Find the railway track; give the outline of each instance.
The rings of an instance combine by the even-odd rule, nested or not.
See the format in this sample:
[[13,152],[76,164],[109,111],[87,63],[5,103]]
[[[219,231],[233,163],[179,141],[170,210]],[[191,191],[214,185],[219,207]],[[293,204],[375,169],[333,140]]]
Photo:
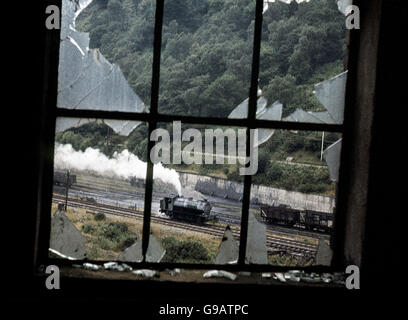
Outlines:
[[[294,235],[298,236],[305,237],[312,239],[319,239],[330,240],[330,235],[321,232],[315,231],[308,231],[298,227],[293,227],[288,229],[287,227],[278,225],[267,225],[267,231],[274,234],[279,235],[293,237]],[[220,222],[231,225],[239,226],[241,223],[241,218],[235,214],[231,214],[212,209],[212,212],[218,216]],[[100,187],[80,185],[78,184],[74,187],[72,189],[78,192],[85,190],[92,192],[97,193],[101,191],[106,192],[115,192],[105,185],[99,183]],[[128,190],[123,190],[119,193],[125,196],[138,197],[138,193],[131,192]],[[159,202],[161,198],[153,196],[152,201]],[[139,198],[144,200],[144,195],[141,194]],[[264,224],[261,218],[257,220]],[[114,183],[113,185],[117,187]]]
[[[276,225],[270,225],[266,224],[267,232],[279,235],[286,236],[291,236],[295,235],[305,237],[312,239],[319,239],[330,240],[330,235],[325,233],[319,232],[307,231],[300,228],[290,228],[282,226]],[[220,222],[223,222],[232,225],[241,225],[241,218],[235,215],[227,214],[215,211],[213,211],[218,217]],[[265,224],[265,222],[260,219],[256,219],[261,223]]]
[[[291,239],[286,239],[276,235],[266,234],[266,245],[273,251],[283,251],[298,255],[310,256],[314,256],[317,250],[317,245]],[[97,203],[91,203],[87,201],[69,198],[67,202],[68,206],[98,211],[99,212],[113,215],[122,216],[139,219],[143,219],[143,212],[132,209]],[[151,216],[151,222],[171,227],[176,227],[195,232],[199,232],[222,238],[226,227],[214,225],[207,225],[203,226],[179,221],[171,220],[167,218]],[[53,196],[53,201],[57,203],[65,203],[65,197],[55,194]],[[231,229],[231,230],[236,240],[239,241],[240,233],[239,227]]]
[[267,225],[267,231],[277,234],[286,235],[290,234],[293,235],[291,236],[296,235],[304,237],[308,237],[316,240],[317,239],[330,240],[330,235],[326,233],[312,231],[308,231],[298,228],[289,228],[290,232],[289,232],[287,227],[280,226],[276,225]]

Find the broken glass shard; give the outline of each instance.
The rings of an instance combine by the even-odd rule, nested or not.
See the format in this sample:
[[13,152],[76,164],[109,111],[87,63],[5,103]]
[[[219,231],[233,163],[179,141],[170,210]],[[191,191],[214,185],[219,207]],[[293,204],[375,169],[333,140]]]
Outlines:
[[[63,0],[62,7],[61,40],[59,65],[57,106],[61,108],[74,109],[131,112],[148,112],[148,108],[130,86],[117,64],[112,64],[100,53],[99,49],[89,49],[90,38],[88,33],[78,32],[75,28],[75,21],[79,13],[92,1],[86,0],[78,2]],[[119,134],[128,135],[140,122],[132,121],[110,120],[105,123]],[[59,126],[68,129],[70,124],[77,125],[76,121],[65,121]]]
[[351,5],[352,5],[353,1],[354,0],[338,0],[337,2],[338,10],[344,14],[345,16],[346,14],[346,8]]
[[246,263],[251,264],[267,264],[268,260],[267,259],[266,234],[266,225],[261,223],[257,220],[252,212],[249,212],[248,225],[248,235],[246,249]]
[[50,247],[53,251],[52,252],[56,253],[61,256],[66,257],[71,260],[74,259],[85,259],[87,255],[84,239],[81,233],[74,225],[65,214],[61,206],[60,205],[51,220],[51,224]]
[[[282,115],[282,111],[283,105],[279,101],[275,101],[271,106],[267,107],[267,100],[262,96],[257,99],[257,105],[256,118],[262,120],[273,120],[277,121],[281,120]],[[227,118],[234,119],[243,119],[248,117],[248,105],[249,99],[247,98],[235,108],[230,114]],[[257,129],[257,140],[255,143],[255,148],[267,141],[273,136],[274,130],[270,129]]]
[[340,163],[341,143],[341,138],[327,148],[323,153],[323,157],[325,160],[327,164],[329,171],[330,179],[333,181],[338,181]]
[[305,111],[299,108],[288,116],[283,119],[284,121],[299,122],[315,123],[338,124],[342,124],[343,122],[344,107],[345,101],[345,91],[347,76],[347,71],[346,71],[332,78],[316,84],[314,94],[327,111],[321,112],[317,112]]
[[237,263],[238,259],[239,249],[238,245],[235,239],[229,226],[227,226],[223,235],[218,251],[216,258],[216,264],[228,264]]

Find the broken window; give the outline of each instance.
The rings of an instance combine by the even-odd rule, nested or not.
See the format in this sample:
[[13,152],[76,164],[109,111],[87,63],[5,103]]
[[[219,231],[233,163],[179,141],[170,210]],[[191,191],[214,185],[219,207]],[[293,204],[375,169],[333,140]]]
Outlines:
[[[149,111],[147,99],[150,95],[149,84],[149,69],[143,69],[152,64],[152,44],[145,49],[144,61],[139,61],[139,65],[135,65],[130,68],[126,66],[127,62],[122,59],[112,50],[99,46],[107,36],[110,41],[118,37],[120,31],[125,31],[127,35],[124,46],[125,50],[133,50],[137,52],[138,46],[137,34],[141,31],[126,28],[127,21],[123,21],[123,8],[116,3],[108,4],[86,0],[77,2],[71,1],[62,1],[62,10],[61,37],[58,76],[58,90],[57,107],[66,109],[114,111],[143,113]],[[126,79],[137,73],[146,73],[144,80],[134,76],[134,82],[130,82]],[[154,18],[153,8],[145,13],[151,22]],[[90,20],[95,29],[83,33],[80,29],[87,29]],[[153,37],[153,26],[149,27],[147,36]],[[78,23],[78,18],[85,9],[88,9],[82,18]],[[133,5],[132,10],[141,10],[139,6]],[[136,89],[143,93],[142,99],[137,93]],[[108,26],[113,26],[109,33],[107,30]],[[142,89],[140,85],[141,81],[145,82]],[[126,76],[121,70],[126,68]]]
[[199,124],[181,124],[181,121],[172,123],[159,123],[157,134],[153,139],[157,142],[151,152],[151,159],[155,162],[166,164],[177,174],[177,178],[166,185],[162,184],[159,177],[153,177],[153,183],[151,228],[154,234],[158,234],[166,249],[166,255],[162,262],[181,263],[222,264],[237,263],[238,251],[230,254],[235,256],[231,262],[219,252],[226,225],[233,234],[233,244],[238,247],[242,207],[243,185],[243,177],[239,173],[239,169],[245,165],[246,129],[241,127],[224,127]]
[[[277,130],[268,130],[272,131],[270,140],[258,147],[258,171],[252,178],[248,226],[247,253],[247,263],[260,264],[287,265],[295,267],[315,265],[321,262],[316,260],[316,256],[320,242],[324,241],[329,244],[334,226],[336,199],[339,157],[341,153],[337,152],[334,157],[329,150],[333,150],[341,137],[340,133],[332,132],[324,132]],[[330,264],[329,258],[324,264]]]
[[250,86],[251,72],[255,7],[256,0],[245,0],[237,1],[233,0],[224,2],[202,1],[164,1],[163,31],[162,35],[161,54],[159,104],[158,111],[163,114],[186,115],[200,117],[227,117],[234,107],[248,96]]
[[265,0],[262,27],[262,37],[260,53],[259,85],[262,90],[262,95],[268,105],[278,101],[284,105],[281,118],[273,120],[319,123],[342,124],[343,120],[345,89],[347,71],[344,67],[345,45],[345,31],[344,16],[339,10],[335,1],[314,0],[309,2],[298,4],[294,2],[288,5],[282,2],[288,3],[292,1],[284,1],[273,3]]
[[146,168],[146,148],[147,128],[145,122],[133,122],[131,126],[118,128],[116,120],[104,119],[91,119],[58,117],[56,123],[56,129],[54,159],[54,169],[50,250],[51,254],[72,259],[87,258],[93,260],[118,260],[132,262],[139,262],[143,260],[141,244],[142,238]]
[[[219,269],[237,264],[245,269],[253,265],[286,265],[331,264],[330,233],[333,226],[343,124],[344,96],[347,71],[343,69],[344,41],[343,18],[335,4],[320,0],[305,3],[257,1],[118,1],[100,2],[63,0],[58,85],[54,165],[55,193],[53,197],[50,254],[66,258],[148,263],[159,262],[169,266],[199,264],[212,264]],[[223,133],[222,143],[211,142],[211,150],[206,150],[206,131]],[[295,238],[301,232],[318,235],[309,243]],[[176,125],[180,130],[179,137],[173,136]],[[306,258],[299,263],[295,258],[301,255]],[[206,163],[205,158],[213,159],[213,164]]]

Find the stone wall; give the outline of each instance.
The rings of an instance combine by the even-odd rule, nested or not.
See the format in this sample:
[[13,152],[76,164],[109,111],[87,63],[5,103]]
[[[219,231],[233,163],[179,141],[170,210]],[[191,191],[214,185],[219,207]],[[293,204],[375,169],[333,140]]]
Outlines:
[[[334,197],[325,196],[312,194],[308,194],[269,187],[261,185],[257,185],[253,184],[251,187],[251,203],[271,204],[274,202],[277,204],[285,204],[290,206],[293,208],[302,210],[306,209],[327,212],[332,212],[335,205],[335,201]],[[187,186],[203,194],[208,195],[237,200],[242,200],[243,190],[243,183],[236,182],[223,179],[186,173],[180,173],[180,181],[183,187]]]

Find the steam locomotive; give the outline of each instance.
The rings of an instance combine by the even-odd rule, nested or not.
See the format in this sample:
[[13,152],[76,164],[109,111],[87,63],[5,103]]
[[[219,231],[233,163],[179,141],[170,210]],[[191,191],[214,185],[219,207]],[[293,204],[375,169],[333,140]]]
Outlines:
[[[67,172],[55,171],[54,173],[54,177],[53,179],[54,185],[63,186],[65,187],[67,183]],[[68,183],[68,187],[71,187],[75,182],[76,184],[76,175],[70,173],[69,176]]]
[[188,221],[199,223],[203,223],[211,220],[215,220],[218,218],[216,216],[211,214],[211,204],[206,200],[199,200],[191,198],[187,198],[177,196],[173,197],[166,197],[160,200],[160,212],[164,213],[168,216],[173,219]]
[[287,205],[279,204],[281,205],[273,205],[271,206],[263,205],[260,207],[261,211],[261,216],[266,223],[291,227],[298,226],[307,230],[314,231],[321,231],[329,234],[332,229],[333,223],[333,213],[322,212],[310,210],[298,210],[294,209]]

